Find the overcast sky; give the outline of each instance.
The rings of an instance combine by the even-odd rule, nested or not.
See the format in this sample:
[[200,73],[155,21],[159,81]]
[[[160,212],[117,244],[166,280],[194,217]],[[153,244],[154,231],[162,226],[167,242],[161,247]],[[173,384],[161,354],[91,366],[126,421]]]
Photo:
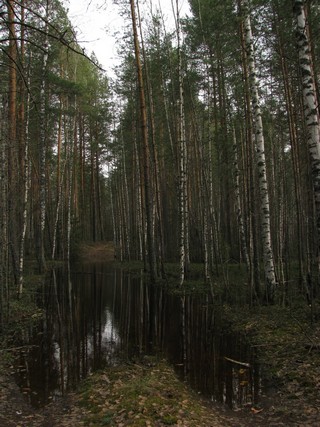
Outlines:
[[[124,25],[124,21],[118,12],[118,7],[114,5],[112,0],[63,0],[64,4],[69,11],[69,18],[77,32],[77,36],[79,44],[86,49],[88,54],[94,51],[99,62],[107,71],[109,75],[112,75],[112,67],[117,64],[117,49],[115,33],[122,33]],[[161,3],[161,8],[166,20],[167,27],[173,26],[173,14],[171,0],[148,0],[140,2],[140,10],[150,11],[152,6],[154,12]],[[186,14],[189,8],[187,0],[179,0],[181,15]],[[176,0],[172,2],[176,5]]]

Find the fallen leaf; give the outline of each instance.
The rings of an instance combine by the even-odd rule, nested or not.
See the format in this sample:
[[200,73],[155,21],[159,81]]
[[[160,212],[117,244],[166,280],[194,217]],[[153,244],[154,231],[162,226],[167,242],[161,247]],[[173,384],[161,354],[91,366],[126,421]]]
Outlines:
[[263,411],[263,409],[257,409],[253,407],[251,407],[251,411],[253,414],[257,414]]

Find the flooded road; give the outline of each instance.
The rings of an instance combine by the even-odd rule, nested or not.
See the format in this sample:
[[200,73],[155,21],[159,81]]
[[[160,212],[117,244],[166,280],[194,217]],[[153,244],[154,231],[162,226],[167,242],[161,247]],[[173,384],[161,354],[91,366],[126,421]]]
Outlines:
[[28,346],[18,353],[14,367],[16,381],[29,402],[35,407],[41,407],[73,388],[90,373],[103,367],[137,359],[147,355],[160,355],[165,357],[175,368],[181,379],[187,381],[193,389],[214,401],[224,403],[233,409],[258,402],[261,387],[259,369],[255,363],[253,353],[240,337],[230,334],[227,327],[221,319],[219,307],[215,307],[210,298],[205,296],[180,296],[170,295],[163,289],[146,285],[142,277],[114,268],[109,264],[86,264],[72,266],[71,271],[67,269],[53,270],[38,295],[38,305],[45,310],[45,317],[34,327],[21,333],[19,344]]

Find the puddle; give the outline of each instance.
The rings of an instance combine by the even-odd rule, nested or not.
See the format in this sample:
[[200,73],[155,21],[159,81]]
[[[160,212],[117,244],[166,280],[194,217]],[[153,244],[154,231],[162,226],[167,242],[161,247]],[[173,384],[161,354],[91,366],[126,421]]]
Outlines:
[[163,289],[147,287],[141,278],[131,277],[129,273],[114,269],[108,264],[73,266],[72,272],[61,269],[53,271],[39,295],[39,306],[45,309],[45,318],[32,328],[21,335],[19,345],[29,346],[17,353],[14,374],[20,388],[32,406],[41,407],[72,389],[84,378],[92,372],[105,366],[118,364],[123,360],[131,360],[145,354],[163,354],[176,369],[180,377],[188,382],[192,388],[211,399],[225,404],[234,409],[258,402],[261,385],[259,368],[254,361],[254,354],[241,338],[230,334],[221,320],[218,307],[214,307],[208,297],[191,296],[185,297],[168,295]]

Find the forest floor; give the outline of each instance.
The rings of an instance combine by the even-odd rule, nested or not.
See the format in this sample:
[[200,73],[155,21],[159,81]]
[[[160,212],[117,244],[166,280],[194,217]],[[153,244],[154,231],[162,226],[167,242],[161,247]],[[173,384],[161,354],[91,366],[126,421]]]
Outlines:
[[[229,304],[224,304],[224,312],[231,329],[245,335],[249,343],[256,349],[258,359],[263,369],[264,383],[262,397],[258,407],[246,407],[236,413],[204,399],[179,380],[173,370],[164,360],[146,357],[135,363],[129,363],[97,372],[82,382],[78,390],[63,397],[40,409],[32,408],[10,373],[11,352],[7,351],[8,343],[6,337],[0,340],[0,427],[26,427],[127,426],[151,426],[238,427],[274,427],[278,426],[295,427],[315,427],[320,425],[320,326],[319,321],[310,322],[310,314],[306,305],[298,303],[289,307],[269,306],[259,306],[252,308],[243,305],[240,310]],[[93,245],[89,243],[81,246],[80,256],[83,261],[110,261],[114,259],[112,246],[108,244]],[[41,315],[35,306],[23,302],[12,308],[15,321],[20,323],[21,327]]]
[[112,242],[100,242],[96,243],[90,242],[86,242],[79,245],[77,252],[77,256],[81,259],[82,262],[111,262],[115,260],[114,253],[114,247]]

